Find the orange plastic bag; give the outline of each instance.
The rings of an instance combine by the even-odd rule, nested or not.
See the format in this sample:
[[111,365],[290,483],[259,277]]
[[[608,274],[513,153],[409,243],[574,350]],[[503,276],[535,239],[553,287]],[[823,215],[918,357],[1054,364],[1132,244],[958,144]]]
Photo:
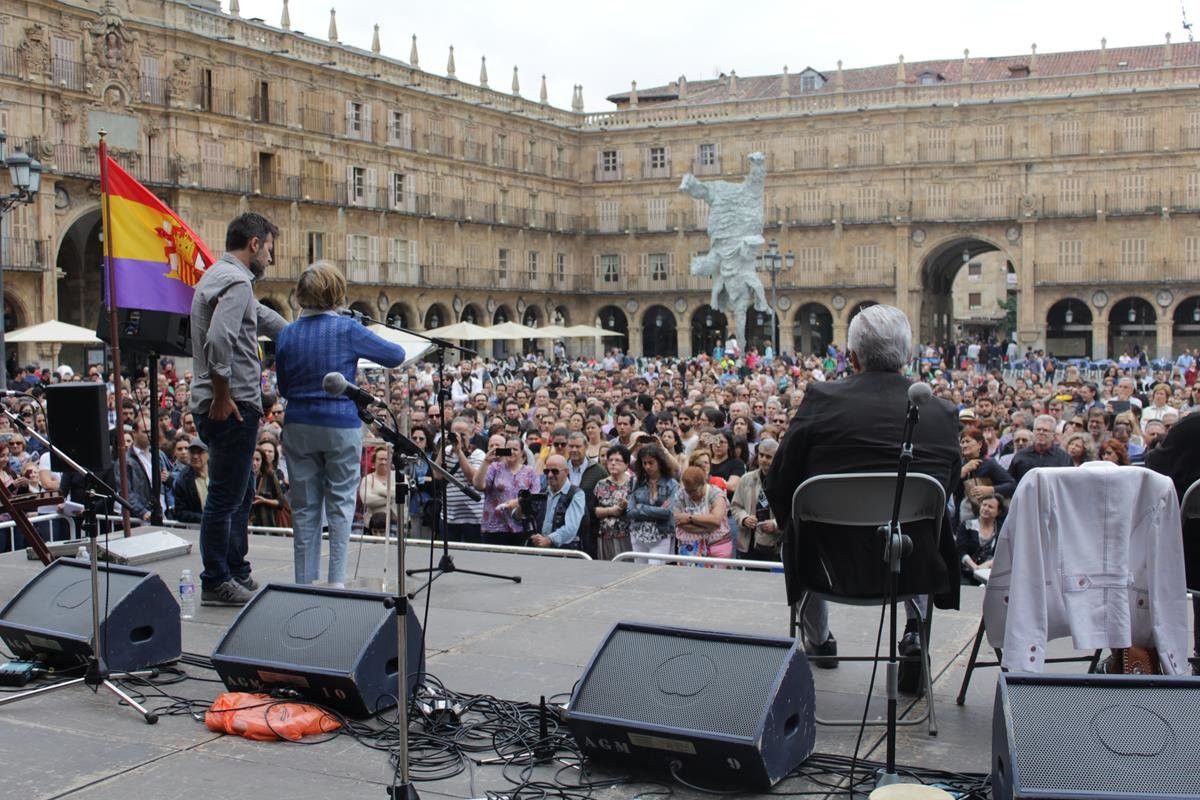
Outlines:
[[227,692],[218,696],[204,716],[206,727],[215,732],[239,735],[256,741],[299,740],[305,736],[334,732],[342,726],[339,720],[322,709],[312,705],[278,700],[266,694],[235,692]]

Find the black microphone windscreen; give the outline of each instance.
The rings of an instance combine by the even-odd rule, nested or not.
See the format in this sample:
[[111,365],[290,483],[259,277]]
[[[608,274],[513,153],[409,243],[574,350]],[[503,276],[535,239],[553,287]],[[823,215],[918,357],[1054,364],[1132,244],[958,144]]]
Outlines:
[[349,383],[341,373],[333,371],[325,374],[322,384],[324,390],[327,394],[335,396],[344,394],[345,390]]
[[932,397],[932,389],[928,383],[918,381],[911,384],[908,389],[908,399],[913,405],[920,406]]

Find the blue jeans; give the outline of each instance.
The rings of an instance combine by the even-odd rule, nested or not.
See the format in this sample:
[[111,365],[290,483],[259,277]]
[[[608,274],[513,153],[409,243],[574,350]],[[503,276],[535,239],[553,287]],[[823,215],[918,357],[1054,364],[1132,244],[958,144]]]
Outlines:
[[327,580],[331,583],[344,583],[348,545],[355,508],[357,488],[360,480],[361,428],[338,428],[286,422],[282,432],[282,445],[286,453],[290,482],[290,497],[293,514],[293,534],[295,581],[301,584],[313,583],[319,578],[322,542],[322,518],[327,522],[329,529],[329,563]]
[[248,548],[247,526],[253,497],[252,464],[261,413],[249,405],[238,403],[241,422],[232,415],[224,421],[212,421],[205,413],[195,414],[197,433],[209,449],[209,488],[204,504],[200,530],[200,544],[203,567],[201,578],[202,588],[211,590],[233,578],[247,578],[251,572],[251,565],[246,559]]

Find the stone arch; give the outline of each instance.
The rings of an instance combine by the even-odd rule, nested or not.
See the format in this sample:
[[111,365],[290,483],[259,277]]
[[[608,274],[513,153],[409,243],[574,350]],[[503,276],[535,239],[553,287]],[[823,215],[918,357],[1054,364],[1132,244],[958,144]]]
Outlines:
[[1172,337],[1173,349],[1175,353],[1181,353],[1184,348],[1193,349],[1200,348],[1200,295],[1196,295],[1185,298],[1178,303],[1173,314]]
[[373,309],[368,301],[360,300],[352,303],[349,305],[350,310],[357,312],[367,317],[373,316]]
[[642,315],[642,331],[643,355],[649,356],[678,357],[677,319],[675,314],[665,305],[657,304],[648,307]]
[[692,346],[692,355],[710,354],[719,343],[722,347],[728,336],[728,320],[724,314],[707,304],[702,304],[691,314]]
[[810,302],[799,306],[793,318],[792,327],[792,348],[797,355],[819,354],[823,355],[833,340],[834,313],[824,305],[817,302]]
[[478,325],[483,325],[486,318],[486,312],[477,303],[469,302],[464,306],[460,317],[460,321]]
[[402,302],[396,302],[391,305],[387,311],[385,321],[390,324],[409,329],[413,328],[416,316],[412,308],[408,303]]
[[56,254],[56,268],[63,276],[58,285],[58,305],[56,317],[61,321],[93,329],[98,322],[99,308],[105,295],[103,283],[103,270],[97,268],[103,261],[103,251],[100,239],[101,227],[100,205],[96,204],[77,214],[73,222],[64,228]]
[[979,231],[954,233],[936,243],[927,246],[918,275],[921,292],[916,318],[910,321],[917,342],[947,343],[955,336],[952,289],[955,279],[961,269],[978,256],[992,252],[1002,253],[1007,273],[1015,272],[1014,261],[1007,242]]
[[287,309],[286,303],[281,302],[271,297],[265,297],[260,299],[260,303],[274,311],[285,319],[289,319],[289,313]]
[[858,302],[851,306],[849,312],[848,310],[846,318],[847,326],[852,321],[856,315],[865,309],[878,304],[878,301],[871,299],[867,299]]
[[[535,303],[527,305],[521,315],[521,324],[533,328],[544,327],[544,310]],[[539,339],[535,338],[531,338],[522,340],[522,348],[524,353],[528,354],[537,352],[539,348]]]
[[445,305],[441,303],[432,303],[426,310],[423,316],[423,330],[430,330],[441,327],[449,322],[450,316]]
[[1090,306],[1083,300],[1073,297],[1067,297],[1054,302],[1048,309],[1045,316],[1046,332],[1046,351],[1057,358],[1092,357],[1092,335],[1093,315]]
[[629,340],[628,336],[629,330],[628,319],[624,310],[615,305],[605,305],[597,311],[597,325],[605,330],[612,331],[615,335],[605,336],[602,340],[602,345],[605,351],[616,347],[627,353]]
[[1157,342],[1157,309],[1153,303],[1140,296],[1131,295],[1114,302],[1108,314],[1109,328],[1108,357],[1115,361],[1127,351],[1137,349],[1144,353],[1151,359],[1155,358]]

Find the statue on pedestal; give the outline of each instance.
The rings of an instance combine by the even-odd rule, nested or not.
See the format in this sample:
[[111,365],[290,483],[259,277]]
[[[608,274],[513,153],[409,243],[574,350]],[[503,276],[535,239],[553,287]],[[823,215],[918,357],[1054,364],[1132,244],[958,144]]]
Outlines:
[[710,304],[714,309],[732,314],[734,334],[741,349],[747,349],[745,330],[747,307],[752,300],[755,310],[769,314],[773,312],[766,299],[764,288],[755,271],[756,262],[763,243],[765,157],[761,152],[749,154],[750,171],[743,183],[737,184],[719,180],[703,182],[690,173],[685,175],[679,190],[710,205],[707,228],[710,238],[709,252],[692,260],[690,266],[691,275],[714,277]]

